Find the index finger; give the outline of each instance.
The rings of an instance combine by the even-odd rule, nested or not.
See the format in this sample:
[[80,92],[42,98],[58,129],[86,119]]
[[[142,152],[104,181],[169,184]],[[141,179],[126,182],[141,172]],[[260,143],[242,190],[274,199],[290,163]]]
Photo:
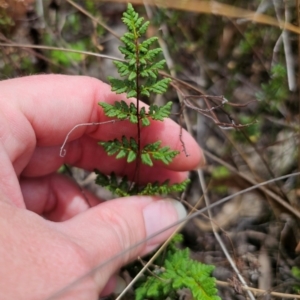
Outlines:
[[[92,157],[86,154],[94,153],[91,148],[101,148],[97,145],[96,140],[105,140],[119,138],[124,135],[136,137],[136,125],[126,121],[92,127],[82,127],[73,132],[69,140],[70,141],[65,159],[58,156],[58,151],[69,131],[75,126],[81,123],[90,123],[101,122],[109,120],[104,114],[102,108],[98,106],[99,101],[110,103],[120,100],[130,101],[122,95],[117,95],[110,90],[110,86],[96,79],[82,76],[48,75],[39,75],[0,82],[3,97],[10,100],[10,105],[7,111],[8,115],[12,113],[10,109],[11,105],[25,116],[31,126],[25,127],[23,117],[15,118],[14,130],[18,135],[12,149],[8,149],[12,156],[24,157],[24,152],[31,151],[36,147],[35,151],[26,170],[26,174],[35,173],[35,164],[41,173],[46,173],[54,170],[64,162],[89,168],[92,164],[97,168],[103,158]],[[163,145],[168,145],[173,149],[181,150],[181,144],[179,140],[179,126],[170,119],[166,118],[164,122],[154,122],[148,127],[142,129],[142,143],[145,144],[161,140]],[[193,138],[185,132],[183,136],[185,145],[191,155],[187,158],[183,153],[178,156],[170,166],[171,169],[183,171],[195,168],[203,159],[202,153]],[[87,136],[94,139],[96,143],[79,143],[80,139],[85,140]],[[40,169],[41,165],[35,163],[42,158],[43,160],[42,167],[44,171]],[[76,144],[80,145],[80,149],[76,148]],[[79,157],[77,152],[81,153]]]

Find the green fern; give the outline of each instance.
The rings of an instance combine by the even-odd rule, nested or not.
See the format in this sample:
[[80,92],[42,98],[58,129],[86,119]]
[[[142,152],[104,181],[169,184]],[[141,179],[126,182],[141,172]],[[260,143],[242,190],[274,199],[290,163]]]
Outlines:
[[[136,123],[138,122],[136,106],[131,102],[129,106],[125,101],[115,101],[114,105],[109,104],[104,102],[100,102],[99,104],[104,110],[105,115],[109,117],[115,117],[121,120],[129,119],[131,123]],[[166,105],[160,106],[155,105],[151,105],[147,113],[144,107],[140,110],[139,114],[139,118],[142,122],[142,126],[146,126],[150,125],[149,117],[150,119],[162,121],[170,116],[172,106],[172,102],[170,100]]]
[[[117,139],[112,140],[105,142],[99,142],[100,145],[102,145],[109,156],[116,154],[116,159],[127,157],[127,163],[133,162],[137,157],[138,145],[132,137],[129,141],[124,135],[121,142]],[[172,161],[174,157],[180,153],[180,151],[172,150],[167,146],[160,148],[161,140],[154,143],[148,144],[142,149],[141,154],[141,159],[144,164],[151,166],[153,166],[153,162],[152,159],[159,160],[163,162],[163,163],[167,165]]]
[[128,119],[129,119],[131,123],[137,123],[138,121],[137,117],[136,116],[137,110],[136,112],[136,107],[132,102],[129,106],[125,101],[119,101],[121,102],[116,101],[113,106],[104,102],[100,102],[99,104],[104,110],[105,115],[109,117],[115,117],[121,120]]
[[156,120],[163,121],[165,117],[166,118],[170,116],[172,106],[172,102],[168,102],[167,104],[163,106],[151,105],[149,110],[148,115],[154,120]]
[[[134,97],[138,99],[142,96],[150,97],[150,93],[160,94],[166,92],[171,79],[168,78],[158,79],[158,71],[164,68],[165,60],[157,60],[162,50],[159,48],[152,48],[157,39],[156,37],[151,37],[143,41],[139,40],[145,35],[150,22],[145,22],[134,10],[131,4],[128,4],[127,10],[123,15],[122,21],[127,25],[128,31],[120,38],[124,45],[119,47],[120,52],[124,55],[124,61],[115,61],[114,63],[122,79],[107,77],[110,83],[113,91],[117,93],[126,93],[127,98]],[[121,120],[128,120],[132,123],[137,125],[138,139],[123,136],[121,140],[116,139],[108,141],[100,141],[99,143],[104,149],[109,156],[115,155],[116,159],[126,159],[127,164],[137,161],[137,167],[141,163],[149,166],[153,166],[155,161],[160,161],[167,165],[171,163],[180,152],[167,146],[161,147],[161,141],[155,141],[146,145],[142,148],[140,142],[140,126],[151,126],[151,120],[156,121],[162,121],[170,116],[172,105],[171,101],[162,106],[151,104],[147,110],[144,106],[139,110],[139,102],[127,104],[124,100],[110,104],[103,102],[99,103],[107,117],[114,118]],[[161,183],[150,183],[145,186],[140,187],[133,183],[128,185],[127,178],[121,179],[121,187],[115,175],[108,176],[97,171],[98,176],[95,182],[106,187],[114,193],[120,196],[136,194],[148,195],[165,194],[176,191],[179,192],[185,189],[188,181],[172,185],[167,182]]]
[[178,183],[170,185],[168,181],[166,181],[162,184],[157,182],[151,183],[149,183],[138,192],[138,195],[166,195],[172,193],[180,192],[186,189],[187,186],[190,182],[189,178],[180,183]]
[[[128,4],[127,10],[123,15],[122,21],[127,25],[128,31],[121,39],[124,44],[124,46],[119,47],[120,52],[124,55],[125,62],[114,61],[116,66],[121,77],[128,77],[124,80],[117,79],[112,77],[107,77],[112,86],[112,90],[118,93],[127,93],[127,97],[137,97],[141,95],[150,96],[150,92],[158,93],[162,93],[166,92],[169,83],[172,79],[166,78],[157,81],[158,70],[164,68],[165,60],[154,62],[162,51],[160,48],[150,49],[153,43],[157,41],[157,37],[152,37],[140,43],[139,40],[146,32],[150,23],[148,21],[143,24],[144,18],[138,16],[131,4]],[[136,80],[139,77],[148,79],[142,85],[138,86]]]
[[129,192],[129,183],[126,176],[122,178],[123,179],[119,181],[115,173],[111,173],[111,176],[107,176],[97,170],[94,170],[97,175],[96,181],[95,179],[96,184],[100,185],[106,188],[113,193],[118,195],[122,197],[130,196]]
[[164,262],[160,269],[160,272],[155,271],[157,276],[148,275],[143,281],[138,283],[138,288],[136,288],[136,300],[149,299],[166,299],[167,296],[170,299],[176,299],[177,294],[176,293],[179,289],[188,288],[191,292],[194,300],[222,300],[217,294],[217,291],[215,283],[215,279],[210,275],[214,269],[214,266],[203,264],[197,261],[190,259],[189,255],[190,255],[188,248],[181,250],[176,247],[176,242],[182,240],[182,235],[176,235],[173,240],[168,246]]
[[[164,67],[165,60],[156,61],[161,52],[160,48],[152,48],[158,38],[152,37],[143,41],[140,41],[149,26],[149,22],[144,22],[133,9],[132,5],[128,4],[127,10],[123,15],[122,21],[127,25],[128,30],[120,40],[125,44],[119,48],[124,57],[125,61],[114,62],[121,79],[110,77],[108,79],[114,92],[119,93],[126,93],[127,98],[135,97],[137,100],[128,104],[124,100],[111,104],[100,102],[99,104],[107,117],[128,121],[137,125],[137,138],[123,136],[119,139],[98,142],[109,156],[113,156],[117,159],[126,159],[126,163],[136,163],[135,176],[139,173],[137,168],[142,164],[152,167],[157,160],[168,166],[180,152],[172,149],[168,146],[161,146],[161,141],[154,141],[143,146],[141,144],[141,126],[151,126],[151,122],[162,121],[170,116],[172,105],[171,101],[162,106],[151,104],[149,108],[139,107],[139,100],[141,96],[149,97],[151,93],[160,94],[165,93],[171,80],[168,78],[158,79],[158,71]],[[205,265],[190,259],[188,249],[180,250],[176,247],[175,242],[180,240],[181,236],[176,236],[168,247],[163,266],[160,270],[154,270],[157,276],[148,276],[136,289],[136,299],[175,299],[177,290],[184,288],[190,289],[194,299],[209,300],[219,300],[215,283],[215,279],[210,276],[214,267]],[[191,180],[188,179],[179,183],[170,184],[169,181],[149,183],[142,185],[134,178],[137,182],[130,182],[126,176],[118,178],[115,173],[107,175],[95,170],[97,175],[96,183],[106,188],[118,196],[145,195],[165,195],[184,191]]]
[[269,111],[276,112],[278,109],[284,102],[287,98],[289,92],[286,78],[287,74],[286,68],[282,64],[277,64],[272,66],[271,73],[271,78],[268,83],[262,83],[260,92],[256,93],[257,100],[261,101],[264,108]]
[[181,152],[174,150],[170,150],[170,147],[167,146],[160,148],[161,141],[157,141],[157,142],[149,144],[148,144],[142,149],[141,153],[141,158],[143,163],[150,166],[153,166],[153,162],[151,158],[161,161],[165,164],[167,165],[172,162],[173,158],[179,154]]
[[109,176],[102,173],[95,169],[95,173],[97,174],[96,183],[106,188],[113,193],[118,195],[122,197],[134,195],[165,195],[173,193],[179,192],[185,189],[190,182],[189,178],[181,183],[169,184],[168,180],[163,183],[153,182],[155,183],[149,183],[144,186],[137,186],[129,181],[126,176],[125,176],[120,179],[113,173]]
[[129,141],[124,135],[121,142],[117,139],[105,142],[99,142],[100,146],[101,144],[109,156],[111,156],[115,154],[117,154],[116,159],[127,157],[127,163],[131,163],[132,162],[136,159],[137,155],[137,148],[138,146],[135,140],[131,137]]

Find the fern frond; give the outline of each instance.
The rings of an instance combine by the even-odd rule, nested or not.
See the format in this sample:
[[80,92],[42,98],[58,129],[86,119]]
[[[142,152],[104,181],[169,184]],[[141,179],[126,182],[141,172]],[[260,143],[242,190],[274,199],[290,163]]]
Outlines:
[[[131,92],[129,91],[134,91],[136,96],[135,87],[135,82],[131,81],[127,80],[129,79],[122,80],[111,77],[108,77],[108,79],[112,87],[112,91],[116,92],[117,94],[126,93]],[[127,98],[130,98],[128,95],[127,96]]]
[[165,78],[158,81],[148,80],[144,86],[143,85],[141,93],[145,93],[145,92],[150,95],[149,91],[157,94],[162,94],[166,92],[169,84],[171,81],[171,79],[167,78]]
[[186,180],[180,183],[170,184],[167,180],[163,184],[156,182],[152,183],[148,183],[145,187],[139,187],[132,183],[128,181],[127,177],[125,176],[118,180],[118,179],[114,173],[108,176],[95,169],[97,176],[95,183],[99,185],[106,188],[116,195],[121,197],[135,195],[165,195],[173,193],[183,192],[186,188],[190,181],[189,179]]
[[149,165],[149,166],[153,166],[152,158],[156,160],[162,161],[163,163],[167,165],[172,162],[173,158],[178,155],[181,151],[174,150],[170,150],[170,147],[166,146],[160,148],[161,141],[157,141],[157,142],[149,144],[148,144],[142,149],[141,154],[141,158],[143,163]]
[[166,181],[162,184],[157,182],[153,183],[148,183],[145,187],[141,189],[138,195],[166,195],[172,193],[174,193],[183,192],[186,188],[190,181],[189,179],[186,180],[180,183],[177,183],[170,185],[168,181]]
[[116,159],[127,157],[127,162],[129,163],[133,162],[136,158],[138,149],[136,141],[132,138],[131,137],[129,141],[124,135],[122,138],[122,142],[116,139],[105,142],[99,142],[99,143],[105,150],[109,156],[111,156],[115,154],[117,154]]
[[125,55],[124,56],[125,60],[128,60],[135,59],[135,53],[134,53],[126,48],[127,47],[122,46],[118,46],[120,47],[118,48],[121,53]]
[[120,62],[118,61],[114,61],[114,63],[116,66],[121,77],[123,77],[127,75],[133,70],[135,69],[131,67],[127,64],[129,63]]
[[137,34],[139,37],[145,34],[150,24],[150,23],[151,22],[147,21],[141,26],[140,27],[137,32]]
[[170,247],[168,246],[166,258],[162,267],[164,271],[159,274],[158,277],[151,276],[147,276],[146,280],[142,283],[139,286],[136,290],[136,299],[145,299],[149,298],[154,299],[164,299],[172,293],[174,294],[178,289],[187,288],[191,291],[194,300],[222,300],[217,294],[217,291],[215,283],[215,278],[211,277],[214,266],[207,265],[191,259],[189,257],[189,250],[188,248],[181,250],[174,246],[174,243],[171,243]]
[[136,48],[136,46],[133,39],[132,41],[130,38],[124,36],[119,39],[125,44],[125,48],[129,51],[133,53],[134,53],[134,52]]
[[[151,48],[158,38],[151,37],[141,42],[140,39],[145,33],[150,23],[145,21],[137,14],[130,3],[127,9],[123,16],[122,20],[129,30],[121,38],[123,45],[119,47],[120,52],[124,55],[125,61],[121,61],[114,62],[120,76],[125,78],[121,80],[111,77],[107,77],[110,83],[113,91],[119,94],[126,93],[128,98],[132,97],[139,98],[143,95],[150,97],[150,93],[160,94],[166,92],[171,79],[167,78],[158,80],[158,71],[163,68],[165,64],[165,60],[155,61],[162,51],[160,48]],[[173,150],[168,146],[160,147],[161,141],[145,145],[143,149],[133,138],[128,139],[123,136],[121,141],[116,139],[109,141],[99,143],[109,155],[115,155],[116,159],[125,158],[128,163],[135,161],[138,155],[140,160],[145,164],[149,166],[153,166],[153,160],[161,161],[165,164],[170,164],[179,151]],[[150,119],[157,121],[162,121],[170,115],[172,103],[170,102],[163,106],[151,105],[147,111],[143,106],[138,113],[136,106],[132,102],[129,106],[125,101],[119,101],[113,105],[99,102],[99,104],[103,109],[106,116],[123,120],[127,119],[132,123],[144,126],[148,126],[151,124]],[[118,194],[119,188],[121,195],[137,194],[148,195],[165,194],[183,191],[186,187],[188,181],[172,185],[170,185],[166,182],[162,184],[157,183],[150,183],[143,187],[139,187],[134,184],[130,184],[130,191],[126,190],[126,194],[116,183],[113,175],[112,178],[102,177],[101,181],[107,185],[112,184],[114,193]],[[125,185],[127,178],[124,182],[124,187]]]
[[109,104],[105,102],[100,102],[98,103],[104,110],[105,115],[109,117],[115,117],[121,120],[128,119],[129,119],[131,123],[137,123],[138,121],[136,114],[136,108],[134,104],[132,103],[131,102],[129,106],[125,101],[121,100],[123,101],[115,101],[114,105]]
[[147,61],[152,62],[162,51],[162,49],[160,48],[156,48],[154,49],[150,49],[152,50],[146,49],[144,51],[145,53],[140,55],[141,59],[143,59]]
[[145,40],[141,43],[140,42],[139,49],[144,48],[142,49],[146,49],[148,50],[151,45],[159,39],[156,37],[151,37]]
[[149,22],[145,22],[142,26],[144,19],[143,17],[139,17],[138,13],[135,12],[131,4],[129,3],[127,7],[127,8],[126,12],[123,13],[123,17],[122,19],[123,23],[127,25],[129,32],[133,33],[135,38],[138,38],[145,33],[149,25]]
[[[131,102],[129,106],[125,101],[121,100],[122,101],[117,101],[112,105],[105,102],[100,102],[98,103],[104,110],[105,115],[109,117],[115,117],[121,120],[129,119],[131,123],[137,123],[138,121],[136,114],[137,112],[136,106]],[[146,126],[150,125],[149,117],[155,120],[163,121],[165,117],[166,118],[170,116],[172,106],[172,102],[170,101],[163,106],[151,105],[150,106],[147,114],[144,107],[140,109],[139,117],[142,122],[142,126]]]
[[[146,58],[148,52],[151,45],[159,39],[156,37],[152,37],[148,39],[143,41],[143,42],[139,44],[138,48],[140,52],[140,59],[142,58]],[[163,51],[160,48],[156,48],[159,54],[160,53]],[[149,61],[151,60],[149,59],[148,59]],[[143,61],[142,63],[144,63]]]
[[165,119],[163,118],[167,118],[170,116],[172,107],[172,103],[173,102],[169,101],[164,106],[150,105],[148,116],[155,120],[163,121]]
[[165,60],[162,60],[158,62],[151,65],[141,66],[140,71],[141,78],[142,77],[149,77],[149,76],[156,80],[158,73],[159,68],[160,69],[163,69]]
[[162,51],[160,48],[149,49],[157,41],[157,37],[151,37],[141,42],[139,40],[145,33],[149,25],[149,21],[144,23],[144,19],[137,14],[130,3],[128,6],[126,12],[124,12],[122,20],[127,25],[129,33],[128,31],[120,38],[124,45],[119,47],[120,52],[124,54],[125,62],[114,62],[121,77],[127,77],[126,79],[122,80],[110,77],[108,78],[112,87],[112,91],[119,93],[127,93],[127,98],[134,97],[138,97],[137,93],[136,80],[137,76],[144,78],[150,77],[153,80],[148,80],[145,84],[140,86],[141,95],[145,95],[149,97],[151,92],[160,94],[165,92],[171,79],[164,79],[157,81],[158,70],[163,68],[165,64],[164,60],[154,62],[154,61]]
[[139,117],[142,123],[142,126],[149,126],[150,124],[149,118],[148,117],[148,113],[147,115],[144,107],[142,107],[139,114]]
[[126,176],[122,178],[122,179],[119,183],[115,174],[113,173],[109,176],[106,175],[97,170],[93,170],[97,175],[95,182],[97,184],[103,187],[104,187],[110,191],[114,194],[116,194],[122,197],[129,196],[131,196],[128,194],[129,186],[128,181]]

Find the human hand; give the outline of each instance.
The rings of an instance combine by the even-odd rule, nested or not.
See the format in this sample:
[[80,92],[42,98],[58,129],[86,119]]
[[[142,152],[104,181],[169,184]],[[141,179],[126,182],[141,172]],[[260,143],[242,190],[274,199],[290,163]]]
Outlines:
[[[86,191],[89,201],[94,206],[90,208],[78,187],[70,180],[55,172],[64,163],[90,170],[98,169],[103,173],[114,171],[119,175],[132,174],[133,170],[122,160],[117,160],[113,157],[108,157],[103,148],[97,145],[97,141],[119,138],[123,135],[132,136],[137,127],[126,121],[106,125],[82,127],[73,132],[66,146],[66,157],[59,157],[59,150],[69,130],[79,123],[103,121],[107,120],[97,102],[102,101],[110,103],[125,98],[111,92],[109,86],[95,79],[87,77],[55,75],[41,75],[8,80],[0,82],[1,99],[0,124],[0,229],[0,281],[1,299],[47,299],[57,292],[70,285],[69,289],[54,299],[98,299],[99,293],[106,294],[114,290],[116,283],[115,274],[122,266],[136,258],[151,251],[170,235],[173,230],[168,230],[146,243],[135,248],[94,272],[89,271],[110,258],[176,221],[184,215],[184,209],[180,203],[151,197],[129,197],[103,202]],[[204,162],[203,155],[197,144],[188,133],[184,132],[183,139],[190,155],[188,158],[182,153],[168,166],[157,165],[152,168],[142,165],[140,182],[170,179],[171,182],[180,182],[186,178],[188,170],[196,168]],[[143,129],[142,135],[143,143],[161,140],[172,148],[182,150],[178,136],[180,127],[172,121],[168,119],[163,122],[155,122],[149,127]],[[89,275],[75,285],[70,284],[88,272]]]

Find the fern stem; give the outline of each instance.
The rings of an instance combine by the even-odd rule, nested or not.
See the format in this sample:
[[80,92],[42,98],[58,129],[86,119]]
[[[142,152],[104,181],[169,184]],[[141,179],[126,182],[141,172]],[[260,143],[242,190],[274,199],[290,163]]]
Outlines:
[[136,92],[137,96],[136,97],[136,109],[137,107],[136,113],[137,121],[138,119],[137,126],[137,157],[135,171],[134,180],[136,183],[138,187],[139,185],[139,169],[140,165],[141,149],[141,136],[140,119],[139,106],[140,90],[139,81],[140,71],[139,52],[139,48],[138,37],[136,37],[135,45],[136,47]]

